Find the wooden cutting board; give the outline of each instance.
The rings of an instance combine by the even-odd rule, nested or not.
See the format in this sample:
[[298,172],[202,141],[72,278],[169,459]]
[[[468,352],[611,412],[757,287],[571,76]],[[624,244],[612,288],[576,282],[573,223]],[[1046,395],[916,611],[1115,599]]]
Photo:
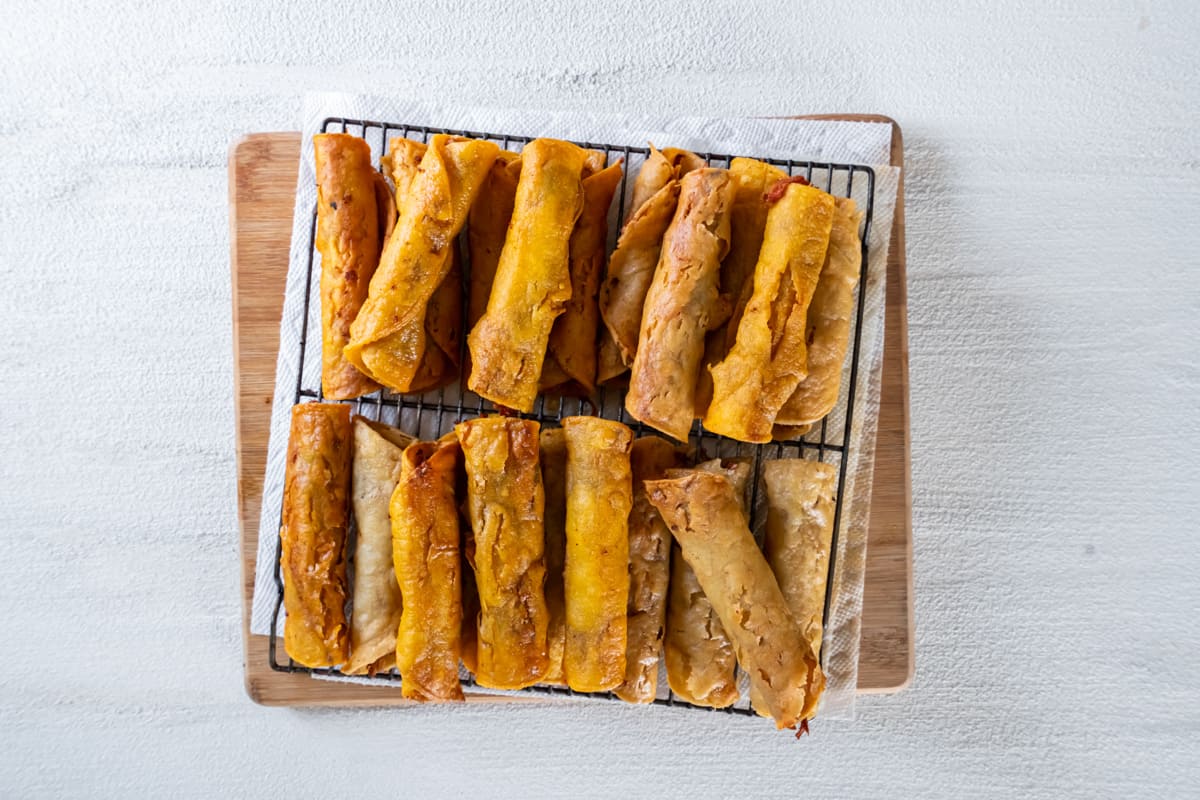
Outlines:
[[[229,160],[229,182],[239,518],[241,523],[241,547],[245,684],[250,698],[265,705],[405,705],[397,686],[359,685],[316,680],[306,675],[272,671],[268,659],[268,637],[249,633],[263,478],[267,452],[275,370],[300,147],[299,132],[252,134],[232,145]],[[913,673],[910,470],[903,189],[901,183],[888,261],[885,356],[864,595],[859,673],[859,692],[894,692],[906,686]],[[902,166],[902,132],[889,118],[873,116],[831,116],[822,118],[887,122],[893,125],[892,164]],[[504,696],[467,695],[470,702],[556,702],[545,695]]]

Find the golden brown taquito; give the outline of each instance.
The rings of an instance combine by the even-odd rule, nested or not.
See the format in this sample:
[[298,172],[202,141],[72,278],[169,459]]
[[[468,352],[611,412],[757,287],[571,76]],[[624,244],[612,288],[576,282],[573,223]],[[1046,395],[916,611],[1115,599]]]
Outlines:
[[859,227],[863,216],[852,199],[837,197],[826,260],[808,309],[806,330],[807,354],[807,374],[781,408],[776,418],[776,426],[801,426],[817,422],[828,414],[837,402],[850,332],[850,321],[854,311],[855,289],[859,280],[862,255]]
[[804,719],[820,670],[817,660],[790,611],[768,563],[752,537],[748,521],[732,483],[722,475],[695,470],[685,476],[646,483],[649,496],[662,515],[734,645],[738,660],[779,728],[792,727]]
[[386,243],[366,301],[351,328],[351,339],[344,351],[346,358],[383,384],[399,392],[412,391],[427,349],[431,349],[425,324],[431,300],[451,269],[454,241],[465,223],[468,211],[500,149],[490,142],[437,135],[433,136],[400,207],[400,216],[395,230]]
[[396,643],[396,663],[401,676],[403,697],[424,701],[464,700],[458,673],[463,615],[461,590],[462,562],[459,519],[455,490],[460,451],[458,442],[452,434],[436,442],[416,442],[404,450],[401,476],[390,503],[395,571],[404,601]]
[[352,504],[357,532],[354,550],[353,600],[350,624],[351,642],[350,658],[342,671],[348,674],[373,673],[390,669],[395,665],[396,635],[400,621],[402,600],[393,562],[392,526],[389,515],[389,504],[400,476],[404,449],[413,441],[412,437],[393,427],[355,415],[353,423]]
[[721,305],[718,289],[719,267],[728,247],[730,210],[735,187],[727,170],[705,168],[688,173],[681,181],[681,195],[671,224],[664,236],[661,257],[646,299],[625,407],[634,418],[685,442],[695,414],[695,391],[705,345],[705,334],[725,320],[729,308]]
[[[674,544],[671,565],[671,584],[665,647],[665,662],[669,686],[678,697],[695,705],[710,707],[728,707],[740,697],[735,672],[737,662],[733,645],[723,628],[715,610],[701,588],[695,573],[682,556],[678,544]],[[695,469],[725,476],[732,484],[744,511],[749,515],[751,465],[747,459],[716,459],[699,464]],[[668,469],[664,477],[678,477],[688,474],[686,470]]]
[[[424,319],[425,349],[420,358],[418,367],[408,389],[409,393],[420,393],[453,383],[459,376],[460,343],[462,324],[462,265],[458,239],[451,245],[449,269],[429,300]],[[382,160],[383,171],[392,180],[398,204],[402,205],[418,174],[420,162],[427,150],[426,144],[397,136],[390,141],[389,150]]]
[[382,238],[376,184],[377,171],[373,168],[370,147],[364,139],[344,133],[315,135],[313,141],[317,190],[317,213],[316,248],[321,254],[320,286],[322,331],[322,393],[330,399],[349,399],[378,390],[379,385],[344,357],[343,348],[349,340],[351,325],[367,296],[369,282],[379,262]]
[[[768,509],[764,552],[790,610],[818,662],[802,717],[808,719],[813,718],[825,681],[819,667],[823,628],[823,621],[834,516],[836,511],[835,488],[837,471],[834,465],[801,459],[779,459],[763,462],[763,473]],[[752,704],[765,716],[764,702],[752,691]]]
[[705,428],[715,433],[748,442],[769,442],[778,411],[806,373],[805,329],[808,309],[825,258],[833,216],[834,198],[819,189],[798,182],[782,181],[776,184],[780,196],[769,207],[752,293],[739,324],[736,341],[724,361],[711,368],[714,395],[703,420]]
[[601,332],[598,361],[598,383],[609,382],[627,373],[635,355],[644,302],[660,256],[663,236],[673,216],[679,195],[678,179],[683,175],[706,166],[704,160],[689,151],[670,148],[660,152],[651,144],[650,153],[639,170],[619,240],[606,271],[600,294],[600,310],[604,323]]
[[613,691],[619,698],[634,703],[650,703],[657,695],[659,665],[666,622],[667,594],[670,575],[671,537],[665,524],[646,496],[643,482],[664,477],[667,470],[680,466],[684,457],[673,444],[657,436],[644,436],[633,441],[630,457],[633,483],[633,503],[629,518],[630,586],[626,611],[627,623],[626,668],[624,681]]
[[597,364],[597,339],[599,316],[597,293],[604,266],[608,227],[607,220],[613,196],[622,178],[622,165],[619,161],[583,179],[584,206],[570,239],[570,277],[572,294],[562,313],[554,322],[550,335],[546,357],[540,381],[540,390],[545,393],[589,397],[595,393]]
[[575,691],[592,692],[613,689],[622,683],[625,677],[626,609],[630,586],[628,522],[632,501],[632,484],[630,462],[631,430],[621,423],[596,417],[581,416],[565,418],[562,423],[567,445],[567,501],[564,588],[566,627],[563,668],[567,684]]
[[539,425],[534,421],[495,416],[470,420],[455,427],[462,448],[467,478],[467,499],[474,540],[475,575],[480,604],[476,679],[482,686],[503,689],[518,689],[539,682],[548,670],[547,633],[549,618],[545,597],[544,493],[539,462]]
[[605,279],[601,286],[599,307],[605,324],[601,340],[598,377],[600,382],[607,382],[627,372],[635,357],[645,300],[661,255],[663,237],[671,223],[679,199],[680,185],[678,181],[671,181],[639,208],[624,226],[608,265]]
[[[732,345],[743,310],[752,290],[754,272],[761,248],[768,207],[765,195],[768,188],[777,181],[788,177],[784,171],[758,160],[746,158],[733,158],[729,171],[735,183],[735,193],[731,214],[730,248],[720,268],[720,292],[733,304],[730,318],[706,336],[705,364],[710,367],[724,359]],[[696,405],[698,417],[702,417],[712,399],[712,379],[708,369],[701,369],[698,380]]]
[[345,663],[349,654],[350,636],[344,609],[347,596],[345,549],[348,524],[352,450],[351,414],[349,405],[309,403],[292,407],[282,510],[280,565],[284,587],[285,628],[284,645],[289,658],[306,667],[329,667]]
[[513,213],[486,309],[468,336],[472,365],[468,388],[498,406],[527,412],[533,409],[552,325],[571,297],[569,241],[584,202],[582,179],[585,163],[603,154],[589,152],[569,142],[538,138],[524,147]]

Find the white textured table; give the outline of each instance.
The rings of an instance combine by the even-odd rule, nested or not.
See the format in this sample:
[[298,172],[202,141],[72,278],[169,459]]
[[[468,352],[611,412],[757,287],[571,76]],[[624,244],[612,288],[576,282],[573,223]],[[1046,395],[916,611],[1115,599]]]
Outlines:
[[[76,5],[8,4],[0,32],[0,351],[8,392],[0,410],[0,524],[7,653],[0,663],[0,796],[448,796],[461,787],[479,797],[690,796],[1184,796],[1200,784],[1200,547],[1200,367],[1200,161],[1200,18],[1192,3],[1129,3],[1104,13],[1066,3],[1033,3],[989,11],[950,11],[923,0],[868,10],[821,2],[802,12],[758,5],[608,3],[612,25],[590,4],[551,20],[540,4],[475,2],[469,12],[391,2],[362,8],[300,0],[277,12],[226,4],[163,2],[153,16]],[[464,102],[729,114],[883,111],[904,126],[907,169],[917,642],[917,679],[903,695],[861,699],[857,723],[821,726],[799,744],[749,719],[612,706],[299,712],[255,707],[242,694],[237,570],[225,161],[228,144],[244,131],[293,128],[302,91],[338,88],[450,94]]]

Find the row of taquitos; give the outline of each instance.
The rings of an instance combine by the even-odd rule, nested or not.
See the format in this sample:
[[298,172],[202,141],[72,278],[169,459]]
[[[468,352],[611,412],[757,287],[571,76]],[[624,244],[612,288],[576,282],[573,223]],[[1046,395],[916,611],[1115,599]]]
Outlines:
[[403,138],[392,139],[382,163],[392,187],[373,169],[366,141],[343,133],[314,136],[318,196],[316,245],[320,252],[323,349],[322,389],[328,399],[348,399],[377,390],[382,385],[400,393],[421,392],[451,383],[459,377],[459,339],[462,326],[462,272],[457,237],[469,219],[470,266],[467,311],[471,357],[470,387],[498,405],[529,411],[538,390],[589,396],[595,389],[598,284],[603,273],[608,211],[622,175],[621,162],[606,165],[604,154],[552,139],[534,139],[518,156],[486,141],[435,134],[428,145]]
[[[542,429],[533,421],[497,417],[472,419],[438,442],[413,442],[396,429],[350,416],[348,406],[311,403],[293,408],[281,536],[286,609],[285,648],[293,659],[308,666],[339,666],[352,675],[398,666],[405,696],[421,699],[462,699],[457,669],[460,659],[484,686],[511,689],[539,683],[563,683],[579,691],[612,690],[630,702],[648,702],[656,696],[659,654],[665,648],[668,683],[683,700],[720,707],[737,700],[733,654],[751,677],[754,703],[786,727],[812,716],[823,684],[818,660],[832,512],[833,469],[826,464],[790,459],[767,462],[764,471],[769,510],[765,560],[749,533],[746,502],[749,464],[716,461],[683,470],[680,450],[656,436],[634,440],[625,425],[593,417],[567,418],[562,428]],[[345,540],[350,505],[358,524],[353,612],[346,621]],[[682,548],[671,559],[669,529]]]
[[[745,441],[769,441],[823,418],[837,399],[861,257],[856,204],[800,183],[774,167],[752,159],[734,158],[728,170],[707,168],[694,153],[652,149],[635,181],[630,210],[607,268],[603,268],[608,210],[622,175],[620,163],[605,166],[603,154],[555,140],[535,139],[517,156],[486,142],[435,135],[429,146],[394,138],[384,165],[397,191],[393,200],[371,167],[369,147],[357,137],[332,134],[315,137],[319,197],[317,244],[321,251],[325,396],[344,399],[377,389],[375,380],[399,392],[422,391],[457,379],[461,287],[456,237],[469,217],[468,344],[472,360],[468,387],[500,406],[529,411],[538,391],[591,395],[597,383],[630,377],[626,407],[633,416],[683,441],[696,417],[713,431]],[[401,208],[393,233],[382,236],[395,216],[388,203]]]
[[853,200],[835,197],[758,160],[735,157],[728,170],[705,168],[695,156],[652,152],[639,177],[639,185],[649,169],[665,182],[639,206],[636,201],[610,262],[600,302],[608,334],[600,346],[603,378],[630,371],[626,408],[633,417],[684,441],[697,417],[710,431],[742,441],[762,442],[789,437],[827,414],[837,401],[861,259],[860,215]]

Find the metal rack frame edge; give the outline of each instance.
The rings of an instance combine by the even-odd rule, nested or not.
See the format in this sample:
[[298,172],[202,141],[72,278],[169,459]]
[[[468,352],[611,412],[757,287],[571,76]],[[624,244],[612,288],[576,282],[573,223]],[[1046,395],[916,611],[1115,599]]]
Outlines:
[[[862,264],[856,299],[856,314],[841,444],[827,443],[827,418],[821,420],[819,441],[813,442],[804,438],[749,446],[754,450],[751,514],[756,512],[762,453],[767,447],[776,447],[781,455],[786,447],[794,447],[802,458],[805,449],[817,449],[818,461],[824,461],[826,451],[839,454],[838,480],[823,620],[826,630],[833,599],[839,536],[844,507],[844,490],[858,377],[868,264],[868,245],[874,210],[875,171],[867,165],[760,158],[763,162],[784,168],[793,176],[801,169],[810,183],[815,170],[826,171],[826,191],[832,193],[833,174],[844,171],[847,177],[845,197],[852,196],[855,173],[862,173],[868,180],[867,197],[861,241]],[[389,130],[406,137],[415,132],[426,142],[431,135],[446,134],[501,142],[505,150],[514,142],[526,145],[536,137],[498,134],[329,116],[322,121],[321,130],[327,133],[331,125],[339,125],[345,134],[351,126],[359,128],[364,139],[368,129],[379,129],[386,147]],[[319,390],[304,389],[303,382],[313,282],[316,223],[316,210],[314,206],[310,227],[304,302],[294,403],[325,400]],[[278,626],[284,593],[280,564],[281,542],[277,529],[274,574],[277,593],[269,634],[269,666],[276,672],[345,677],[337,668],[314,668],[298,665],[289,658],[285,664],[277,659]],[[361,413],[363,404],[375,406],[375,419],[379,419],[384,407],[396,408],[398,415],[407,408],[422,414],[429,406],[423,396],[384,396],[392,393],[385,390],[347,402]],[[732,714],[758,715],[753,706],[716,708],[695,705],[679,699],[668,689],[667,698],[655,697],[653,704]],[[606,700],[619,700],[613,692],[580,693],[563,686],[538,684],[518,691]],[[649,155],[650,148],[612,145],[575,141],[579,146],[604,152],[608,161],[616,155]],[[461,387],[457,403],[449,410],[445,404],[445,386],[435,407],[441,430],[445,414],[452,410],[460,421],[467,412]],[[546,414],[544,394],[535,412],[520,415],[542,422],[559,423],[563,415],[562,401],[551,417]],[[702,453],[704,441],[713,441],[715,454],[726,439],[706,431],[697,420],[692,435]],[[639,435],[658,434],[640,421],[625,421],[623,403],[618,403],[618,416]],[[384,685],[400,683],[400,675],[394,670],[369,676],[368,680]],[[735,156],[703,152],[697,154],[709,164],[724,161],[727,168]],[[622,220],[628,175],[622,174],[619,192],[618,220]],[[608,387],[602,387],[598,411],[606,404]],[[463,271],[464,284],[469,279],[469,256],[465,255],[466,267]],[[483,400],[479,397],[475,416],[485,413]],[[478,686],[469,672],[463,681],[467,686]],[[459,347],[465,348],[465,335]],[[737,442],[735,448],[748,444]]]

